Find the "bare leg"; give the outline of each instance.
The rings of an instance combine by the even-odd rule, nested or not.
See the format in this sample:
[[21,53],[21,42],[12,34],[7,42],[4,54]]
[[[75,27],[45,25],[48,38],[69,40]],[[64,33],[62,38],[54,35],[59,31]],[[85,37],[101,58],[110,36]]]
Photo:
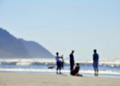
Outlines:
[[57,66],[56,74],[58,74],[58,68]]
[[98,70],[99,69],[95,68],[94,69],[95,74],[93,75],[98,76]]
[[61,70],[59,70],[59,74],[61,74]]
[[96,77],[96,68],[94,68],[94,74]]
[[98,71],[99,71],[97,67],[96,72],[97,77],[98,75]]

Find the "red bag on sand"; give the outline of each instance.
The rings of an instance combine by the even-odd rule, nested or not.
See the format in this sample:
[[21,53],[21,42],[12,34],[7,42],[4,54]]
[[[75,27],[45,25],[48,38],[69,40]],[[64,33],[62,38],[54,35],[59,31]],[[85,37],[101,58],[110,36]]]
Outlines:
[[80,74],[77,74],[77,76],[80,76]]

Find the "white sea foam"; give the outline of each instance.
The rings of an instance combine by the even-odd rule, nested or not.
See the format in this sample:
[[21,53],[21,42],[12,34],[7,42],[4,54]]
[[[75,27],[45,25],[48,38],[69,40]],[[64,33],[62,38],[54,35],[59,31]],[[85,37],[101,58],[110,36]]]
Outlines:
[[55,63],[55,60],[51,59],[52,60],[44,59],[2,59],[1,61],[0,59],[0,64],[5,63],[3,64],[8,64],[21,65],[31,65],[33,63],[42,63],[46,64],[51,63]]
[[[55,59],[0,59],[0,64],[4,64],[2,63],[6,64],[13,65],[30,65],[34,64],[38,65],[43,64],[55,64],[56,63]],[[99,63],[99,65],[109,66],[114,67],[120,67],[120,60],[100,60]],[[92,61],[75,61],[76,63],[85,64],[89,65],[92,64]],[[65,64],[69,64],[69,61],[67,60],[65,60]]]
[[[2,69],[1,67],[0,71],[2,71],[6,72],[4,71],[9,72],[40,72],[38,73],[44,72],[42,73],[46,72],[50,73],[48,72],[53,72],[53,73],[57,71],[54,69],[25,69],[19,68],[15,69],[17,68],[7,69]],[[99,71],[99,74],[109,74],[120,75],[120,71],[118,72],[106,70],[107,71]],[[94,74],[94,71],[90,70],[80,70],[80,73],[85,73]],[[62,72],[67,73],[71,72],[68,70],[62,70]]]

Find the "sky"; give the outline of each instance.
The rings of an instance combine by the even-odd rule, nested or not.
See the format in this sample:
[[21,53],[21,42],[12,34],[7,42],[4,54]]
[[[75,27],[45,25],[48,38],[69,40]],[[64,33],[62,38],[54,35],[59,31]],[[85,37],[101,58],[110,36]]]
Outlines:
[[92,60],[93,50],[96,49],[98,53],[101,60],[107,59],[109,60],[120,59],[120,6],[120,0],[0,0],[0,27],[8,31],[13,35],[18,38],[22,38],[29,41],[30,40],[38,42],[41,45],[47,49],[54,55],[59,51],[59,55],[64,55],[64,59],[69,59],[69,55],[73,49],[74,50],[75,50],[74,56],[76,61],[77,60]]

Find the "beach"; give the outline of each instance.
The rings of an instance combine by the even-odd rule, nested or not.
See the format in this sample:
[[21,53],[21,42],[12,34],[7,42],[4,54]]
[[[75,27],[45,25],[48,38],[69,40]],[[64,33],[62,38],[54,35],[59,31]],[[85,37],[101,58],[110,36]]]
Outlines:
[[120,78],[112,77],[102,77],[86,76],[80,77],[67,75],[63,75],[49,74],[32,73],[31,73],[0,73],[0,86],[119,86],[120,84]]

